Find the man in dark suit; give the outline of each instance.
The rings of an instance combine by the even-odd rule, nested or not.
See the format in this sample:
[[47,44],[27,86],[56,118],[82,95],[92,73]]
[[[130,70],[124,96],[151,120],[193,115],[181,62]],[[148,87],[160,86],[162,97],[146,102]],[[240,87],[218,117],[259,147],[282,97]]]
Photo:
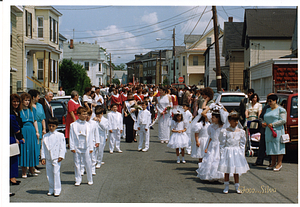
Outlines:
[[46,132],[49,132],[48,125],[48,121],[50,117],[54,117],[54,114],[51,106],[50,103],[53,97],[53,93],[51,92],[47,92],[45,95],[45,97],[39,100],[41,101],[38,101],[42,104],[44,111],[46,119],[45,120],[46,128]]
[[240,103],[239,108],[240,120],[239,120],[242,125],[243,127],[245,122],[245,117],[246,105],[249,101],[249,99],[254,93],[254,89],[248,89],[247,95],[248,97],[241,100]]

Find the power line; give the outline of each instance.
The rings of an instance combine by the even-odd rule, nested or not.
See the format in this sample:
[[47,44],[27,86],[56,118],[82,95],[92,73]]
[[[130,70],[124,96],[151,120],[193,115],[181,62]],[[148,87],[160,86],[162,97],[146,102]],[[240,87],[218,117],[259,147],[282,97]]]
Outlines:
[[101,6],[97,7],[85,8],[77,8],[79,9],[75,8],[77,9],[73,8],[71,8],[67,9],[69,8],[63,9],[65,8],[58,9],[61,10],[75,10],[73,11],[78,10],[85,10],[100,9],[109,7],[113,7],[111,6]]

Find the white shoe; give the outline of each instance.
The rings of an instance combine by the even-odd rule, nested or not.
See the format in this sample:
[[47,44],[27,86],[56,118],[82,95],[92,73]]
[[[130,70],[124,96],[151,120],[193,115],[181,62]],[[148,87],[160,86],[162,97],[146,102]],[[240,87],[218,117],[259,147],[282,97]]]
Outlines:
[[225,181],[227,182],[224,182],[225,188],[223,191],[224,194],[228,194],[229,188],[229,181]]
[[81,183],[77,182],[76,181],[75,186],[80,186]]
[[101,165],[105,164],[105,162],[101,162]]
[[178,156],[177,160],[177,164],[180,164],[180,158]]
[[96,167],[96,169],[100,169],[101,165],[99,164],[97,164]]
[[92,182],[88,182],[88,185],[93,185],[93,182],[91,181]]
[[162,145],[164,142],[165,141],[161,141]]
[[148,148],[145,148],[141,151],[146,152],[148,151]]
[[118,153],[122,153],[124,151],[118,150]]
[[185,165],[186,162],[184,158],[182,158],[182,163],[184,163]]
[[143,150],[142,149],[138,149],[139,152]]
[[235,188],[237,193],[240,194],[241,194],[241,191],[239,189],[239,183],[235,183]]
[[113,154],[113,151],[110,151],[110,154]]
[[39,170],[35,169],[34,172],[35,173],[39,173],[37,174],[41,173]]
[[53,193],[48,192],[47,195],[49,196],[53,195]]
[[165,141],[166,144],[168,144],[168,141]]

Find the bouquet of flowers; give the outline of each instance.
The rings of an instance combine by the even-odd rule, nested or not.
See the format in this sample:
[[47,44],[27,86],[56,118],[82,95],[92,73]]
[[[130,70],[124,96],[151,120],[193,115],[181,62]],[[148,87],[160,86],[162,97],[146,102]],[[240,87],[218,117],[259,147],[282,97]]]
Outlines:
[[141,110],[142,110],[141,106],[137,105],[136,106],[135,104],[134,109]]
[[276,138],[277,137],[277,133],[274,131],[273,127],[269,127],[272,132],[273,137]]

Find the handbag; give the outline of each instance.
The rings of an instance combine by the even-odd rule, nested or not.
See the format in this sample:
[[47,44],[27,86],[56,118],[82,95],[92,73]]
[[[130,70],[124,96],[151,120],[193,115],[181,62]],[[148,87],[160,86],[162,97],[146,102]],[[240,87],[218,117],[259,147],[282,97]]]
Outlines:
[[281,135],[280,139],[281,143],[286,143],[290,142],[290,138],[289,134],[285,134]]
[[19,146],[18,143],[13,143],[15,144],[10,144],[10,157],[20,154]]

